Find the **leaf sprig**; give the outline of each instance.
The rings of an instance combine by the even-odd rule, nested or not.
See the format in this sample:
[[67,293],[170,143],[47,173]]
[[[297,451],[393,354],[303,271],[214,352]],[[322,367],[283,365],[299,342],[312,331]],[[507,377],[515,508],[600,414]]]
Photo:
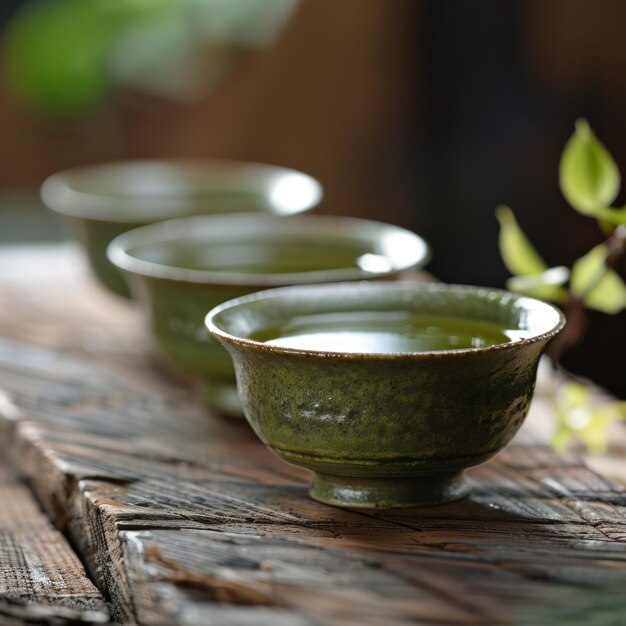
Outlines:
[[496,215],[500,225],[499,243],[501,255],[506,266],[514,276],[507,283],[507,287],[513,291],[563,304],[573,299],[582,300],[587,307],[610,314],[615,314],[626,308],[626,284],[611,266],[617,256],[621,255],[626,244],[626,207],[618,208],[611,207],[620,190],[621,180],[619,169],[609,152],[597,138],[585,120],[577,120],[575,132],[566,145],[560,161],[559,176],[561,190],[570,205],[581,214],[595,219],[604,233],[608,234],[607,240],[593,248],[574,263],[571,269],[561,266],[549,268],[522,230],[510,208],[505,206],[498,207]]
[[556,427],[552,440],[552,445],[558,449],[563,449],[579,438],[591,453],[600,454],[606,452],[608,444],[609,429],[612,423],[618,420],[626,420],[626,401],[598,402],[592,397],[588,386],[576,381],[568,381],[561,386],[553,398],[553,406],[556,418]]
[[[585,309],[593,309],[608,314],[616,314],[626,308],[626,285],[613,266],[626,251],[626,207],[613,207],[621,187],[621,175],[618,167],[608,150],[597,138],[586,121],[581,119],[576,122],[575,131],[563,150],[559,168],[559,182],[562,193],[574,210],[595,220],[607,238],[573,263],[571,268],[563,266],[549,267],[520,227],[512,210],[506,206],[499,206],[495,213],[500,225],[499,246],[504,264],[513,275],[507,282],[507,287],[512,291],[557,303],[565,309],[569,323],[562,335],[555,340],[550,353],[553,363],[557,366],[563,352],[580,341],[587,328],[588,320]],[[555,392],[553,400],[557,425],[553,442],[555,446],[562,447],[577,439],[582,440],[590,452],[602,452],[606,446],[608,426],[617,419],[626,419],[626,403],[622,402],[594,405],[584,386],[572,381],[564,384]]]

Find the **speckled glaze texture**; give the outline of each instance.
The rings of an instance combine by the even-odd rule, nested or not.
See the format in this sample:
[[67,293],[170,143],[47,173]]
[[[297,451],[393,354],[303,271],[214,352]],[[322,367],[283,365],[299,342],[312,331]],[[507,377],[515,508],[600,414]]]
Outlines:
[[[218,334],[233,357],[244,413],[258,436],[282,459],[316,472],[311,493],[315,498],[331,504],[372,507],[406,506],[447,501],[465,495],[468,490],[462,476],[463,469],[483,462],[507,445],[522,424],[532,397],[539,356],[552,335],[485,348],[415,354],[381,355],[353,355],[282,349]],[[508,318],[517,325],[524,323],[523,313],[512,313],[511,303],[523,301],[503,292],[463,289],[464,298],[458,298],[445,286],[425,287],[401,285],[395,286],[369,286],[366,306],[391,308],[398,289],[405,291],[400,300],[411,310],[441,311],[446,314],[498,321]],[[213,324],[231,334],[242,328],[255,329],[281,307],[280,316],[292,308],[300,312],[308,293],[301,288],[292,295],[263,302],[259,293],[246,309],[245,303],[215,316]],[[310,290],[311,306],[307,309],[334,310],[339,298],[331,292]],[[343,311],[359,301],[359,290],[343,286],[341,299]],[[555,324],[561,324],[554,308],[539,303],[554,314]],[[418,294],[412,305],[406,295]]]

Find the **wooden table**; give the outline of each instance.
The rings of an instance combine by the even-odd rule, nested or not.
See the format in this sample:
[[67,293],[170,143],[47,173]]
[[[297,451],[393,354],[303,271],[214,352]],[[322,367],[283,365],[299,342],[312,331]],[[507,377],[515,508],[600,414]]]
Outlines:
[[[0,624],[37,623],[74,624],[116,622],[165,625],[271,626],[443,624],[447,625],[626,624],[626,493],[570,455],[555,453],[525,427],[512,445],[495,459],[469,472],[474,493],[463,501],[438,507],[391,511],[352,511],[320,505],[306,497],[308,474],[276,459],[256,440],[244,422],[217,418],[198,404],[190,390],[163,377],[148,358],[139,312],[93,285],[71,247],[0,252],[0,427],[8,464],[0,468]],[[540,396],[534,403],[531,424],[547,419]]]

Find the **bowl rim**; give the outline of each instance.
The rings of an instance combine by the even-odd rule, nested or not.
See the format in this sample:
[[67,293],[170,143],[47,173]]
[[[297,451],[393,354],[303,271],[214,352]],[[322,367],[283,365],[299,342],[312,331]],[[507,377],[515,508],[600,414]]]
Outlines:
[[[142,193],[138,191],[124,195],[123,189],[133,171],[138,179],[149,177],[162,181],[163,173],[168,172],[172,175],[187,173],[205,181],[218,180],[223,175],[249,177],[250,192],[254,191],[264,198],[268,212],[284,215],[292,215],[310,210],[320,203],[324,193],[320,182],[307,173],[280,165],[232,159],[212,158],[173,158],[169,159],[125,159],[100,162],[61,170],[47,177],[42,184],[40,190],[41,201],[51,210],[68,217],[115,223],[142,224],[189,215],[201,203],[197,197]],[[308,188],[309,196],[300,206],[281,209],[272,208],[271,187],[290,177]],[[118,182],[114,186],[118,193],[104,193],[85,191],[79,188],[77,181],[84,176],[109,176]],[[218,207],[216,211],[253,211],[239,198],[209,199],[205,202]]]
[[[424,266],[430,259],[430,248],[423,238],[409,230],[398,226],[361,218],[308,214],[289,217],[257,213],[239,213],[230,215],[197,216],[165,221],[130,230],[113,239],[108,246],[107,255],[111,263],[121,270],[143,277],[211,286],[249,287],[255,289],[267,289],[289,285],[361,280],[367,278],[382,278],[395,276],[402,272]],[[253,273],[190,269],[168,265],[140,259],[130,253],[131,249],[166,241],[174,241],[200,235],[202,229],[214,235],[219,228],[227,232],[241,232],[236,229],[242,226],[248,228],[252,234],[258,233],[290,235],[315,233],[324,236],[335,236],[339,233],[345,235],[345,240],[382,242],[385,237],[399,236],[411,246],[411,253],[407,259],[383,271],[370,271],[357,267],[278,273]]]
[[[214,307],[205,317],[205,327],[221,342],[261,352],[292,356],[296,355],[344,361],[425,359],[486,354],[511,350],[552,339],[563,329],[566,323],[566,317],[558,307],[538,299],[496,288],[468,285],[441,283],[421,283],[414,281],[398,281],[387,283],[363,281],[346,283],[330,283],[306,286],[290,286],[261,291],[229,300]],[[272,345],[228,333],[216,324],[215,318],[223,312],[251,302],[267,301],[287,295],[294,295],[325,291],[338,292],[365,290],[391,291],[404,289],[432,292],[442,292],[453,291],[477,294],[487,299],[491,296],[511,298],[526,307],[541,308],[556,315],[556,322],[546,331],[526,338],[488,346],[417,352],[391,352],[383,353],[361,352],[335,352],[328,350],[303,349]]]

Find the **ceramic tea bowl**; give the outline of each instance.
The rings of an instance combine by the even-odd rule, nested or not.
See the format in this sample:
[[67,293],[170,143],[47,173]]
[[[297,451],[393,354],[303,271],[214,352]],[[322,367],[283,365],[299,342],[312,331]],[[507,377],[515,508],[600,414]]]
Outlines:
[[[232,355],[245,416],[259,437],[282,459],[314,471],[310,496],[324,503],[354,507],[400,507],[439,503],[457,499],[469,493],[462,470],[488,460],[507,444],[522,424],[532,397],[539,358],[548,341],[562,330],[564,317],[556,308],[540,301],[486,288],[398,282],[320,285],[269,290],[224,303],[207,314],[207,327]],[[421,352],[397,349],[416,341],[427,349]],[[437,342],[446,349],[434,350]]]
[[42,200],[50,209],[62,215],[84,247],[96,275],[104,285],[117,294],[129,297],[128,287],[119,272],[107,261],[106,250],[109,242],[118,235],[136,227],[163,220],[191,215],[254,211],[282,215],[296,214],[313,208],[322,198],[322,187],[308,175],[281,167],[243,162],[215,160],[199,161],[188,160],[156,161],[115,162],[88,166],[63,171],[50,176],[43,184],[41,191]]
[[128,276],[133,290],[146,312],[158,355],[175,370],[201,381],[205,402],[224,413],[242,416],[231,358],[205,328],[204,319],[208,311],[224,301],[265,288],[296,284],[397,277],[403,271],[425,264],[429,249],[420,237],[404,229],[367,220],[309,215],[286,218],[255,214],[185,218],[139,228],[121,235],[109,245],[109,259]]

